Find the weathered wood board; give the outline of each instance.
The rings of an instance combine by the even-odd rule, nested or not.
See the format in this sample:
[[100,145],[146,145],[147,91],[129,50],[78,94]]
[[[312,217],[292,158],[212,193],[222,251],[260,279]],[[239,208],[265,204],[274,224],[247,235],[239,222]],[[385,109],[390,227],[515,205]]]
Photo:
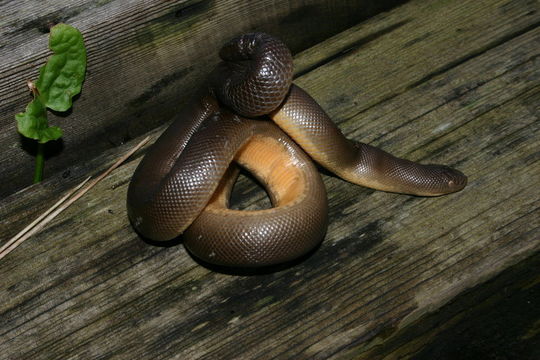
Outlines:
[[[297,82],[316,98],[349,137],[374,144],[400,156],[416,160],[450,164],[468,174],[470,182],[465,191],[438,198],[421,198],[373,191],[350,184],[328,174],[322,175],[329,193],[330,224],[324,244],[310,256],[291,267],[262,273],[238,274],[215,271],[196,262],[181,246],[159,247],[145,243],[132,230],[126,218],[125,201],[127,184],[140,156],[119,169],[51,224],[0,262],[0,359],[381,359],[409,358],[417,354],[430,358],[422,350],[441,328],[449,328],[456,322],[454,309],[438,315],[437,310],[471,289],[520,263],[537,264],[540,245],[539,214],[539,179],[540,15],[537,1],[461,0],[415,0],[353,27],[296,55]],[[136,142],[137,138],[73,168],[66,179],[59,172],[43,184],[23,190],[0,201],[0,245],[19,230],[85,174],[99,172]],[[262,203],[262,193],[246,181],[240,182],[238,192],[245,196],[240,205],[248,207]],[[512,289],[538,289],[537,271],[515,272],[528,277]],[[539,312],[532,313],[528,325],[533,333]],[[529,333],[521,336],[525,345],[532,339]],[[508,276],[495,284],[511,283]]]
[[367,351],[352,349],[348,355],[340,354],[340,358],[355,358],[357,353],[361,352],[361,359],[400,359],[412,357],[416,360],[443,360],[512,359],[524,359],[531,360],[540,358],[540,336],[538,332],[538,319],[540,319],[540,308],[537,303],[540,298],[540,251],[535,255],[505,270],[494,278],[463,292],[442,308],[400,329]]
[[177,0],[173,1],[121,0],[97,0],[41,1],[0,1],[0,149],[0,199],[28,185],[32,179],[34,147],[32,142],[20,141],[13,115],[23,111],[31,96],[26,87],[26,80],[37,78],[39,67],[44,64],[50,53],[47,47],[48,28],[58,22],[66,22],[80,29],[84,36],[88,51],[88,71],[82,93],[69,116],[50,114],[50,121],[64,130],[63,140],[47,144],[48,156],[46,175],[65,170],[75,163],[85,161],[167,122],[191,92],[201,84],[202,80],[218,60],[216,52],[225,41],[243,32],[257,30],[270,32],[283,38],[296,53],[341,31],[365,18],[404,0],[349,0],[336,2],[327,0],[290,1],[278,0]]

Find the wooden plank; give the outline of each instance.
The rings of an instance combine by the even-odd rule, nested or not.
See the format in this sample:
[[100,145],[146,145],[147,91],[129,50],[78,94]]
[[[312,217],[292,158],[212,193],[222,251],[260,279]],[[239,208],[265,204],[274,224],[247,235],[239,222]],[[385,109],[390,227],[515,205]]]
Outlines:
[[[441,198],[421,198],[378,192],[348,184],[332,176],[323,175],[330,197],[330,226],[323,246],[304,261],[276,272],[233,276],[200,266],[179,246],[161,248],[141,242],[127,223],[124,192],[137,160],[115,171],[103,184],[55,221],[51,227],[31,239],[2,261],[0,268],[0,359],[113,358],[260,359],[371,359],[408,354],[399,350],[400,336],[454,298],[540,250],[538,223],[539,192],[535,182],[540,172],[538,152],[540,85],[538,14],[535,3],[524,1],[424,1],[416,0],[351,29],[296,56],[301,76],[296,80],[319,100],[349,136],[378,145],[399,155],[418,160],[453,164],[470,176],[470,185],[462,192]],[[29,221],[55,191],[66,188],[59,174],[41,186],[30,188],[0,202],[0,234],[11,235]],[[250,195],[240,205],[259,203],[261,195],[243,180],[238,192]],[[84,166],[94,171],[112,161],[114,150]],[[422,339],[404,349],[419,353],[427,341]],[[376,351],[389,340],[388,352]],[[362,44],[346,52],[350,44]],[[371,26],[379,36],[368,34]]]
[[46,145],[49,156],[45,175],[67,170],[75,163],[85,161],[167,122],[198,86],[218,60],[216,52],[226,40],[243,32],[257,30],[267,31],[282,37],[294,51],[298,52],[354,24],[403,0],[363,1],[350,0],[337,2],[325,0],[294,1],[274,0],[251,1],[245,0],[178,0],[174,1],[114,0],[73,0],[69,1],[9,1],[0,3],[0,144],[3,150],[0,156],[0,199],[28,185],[32,180],[34,143],[19,139],[13,115],[24,110],[30,99],[25,80],[37,78],[39,68],[50,53],[47,47],[48,27],[57,22],[68,22],[80,29],[84,36],[88,51],[88,71],[82,93],[68,117],[50,113],[50,121],[65,130],[63,140]]
[[540,252],[535,255],[507,269],[493,279],[465,291],[442,308],[396,331],[389,337],[380,340],[380,344],[368,350],[358,348],[339,354],[339,359],[389,359],[410,358],[413,353],[415,360],[448,359],[474,360],[480,358],[533,359],[540,358],[540,349],[538,345],[538,320],[540,316],[540,309],[537,305],[540,294],[540,275],[538,271],[540,264]]

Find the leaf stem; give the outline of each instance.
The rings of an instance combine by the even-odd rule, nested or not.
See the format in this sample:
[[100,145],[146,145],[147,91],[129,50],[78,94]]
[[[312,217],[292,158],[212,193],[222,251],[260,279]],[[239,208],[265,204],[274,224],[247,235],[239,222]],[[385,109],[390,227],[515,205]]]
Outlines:
[[[110,167],[98,177],[88,184],[86,184],[90,178],[90,177],[73,189],[33,222],[5,243],[0,249],[0,259],[2,259],[19,245],[42,228],[59,214],[93,187],[100,181],[107,176],[137,151],[141,148],[151,139],[147,136],[127,153],[120,158]],[[82,188],[85,184],[87,185],[83,188]]]
[[37,183],[41,182],[43,177],[44,159],[44,143],[38,142],[37,152],[35,162],[35,169],[33,183]]

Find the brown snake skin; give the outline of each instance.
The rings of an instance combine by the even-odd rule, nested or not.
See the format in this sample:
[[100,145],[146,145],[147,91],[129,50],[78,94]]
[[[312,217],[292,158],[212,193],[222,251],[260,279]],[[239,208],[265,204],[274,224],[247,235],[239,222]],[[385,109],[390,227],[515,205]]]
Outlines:
[[[127,201],[128,215],[135,229],[144,237],[158,241],[172,240],[182,234],[184,244],[191,253],[209,263],[237,267],[252,267],[276,264],[292,260],[310,251],[322,241],[327,227],[327,202],[325,189],[312,159],[347,181],[380,190],[425,196],[437,196],[461,190],[467,184],[467,177],[460,172],[443,165],[424,165],[395,157],[375,147],[346,139],[320,106],[302,89],[292,84],[292,55],[282,42],[266,34],[252,33],[237,37],[223,47],[219,55],[224,60],[211,75],[210,90],[193,104],[179,113],[176,119],[150,149],[137,168],[129,185]],[[229,210],[228,200],[238,172],[236,163],[254,175],[268,191],[273,208],[255,211]],[[264,115],[272,121],[263,118],[251,119]]]

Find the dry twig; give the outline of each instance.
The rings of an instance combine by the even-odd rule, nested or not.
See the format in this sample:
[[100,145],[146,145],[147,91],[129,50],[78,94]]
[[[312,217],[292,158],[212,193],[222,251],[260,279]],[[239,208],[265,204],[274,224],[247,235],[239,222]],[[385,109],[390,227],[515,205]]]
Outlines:
[[90,177],[85,180],[70,191],[56,203],[25,228],[13,237],[5,244],[0,248],[0,260],[8,254],[24,241],[36,233],[74,202],[84,195],[89,190],[109,174],[149,141],[150,137],[146,137],[126,154],[119,159],[109,168],[99,176],[83,187],[90,179]]

